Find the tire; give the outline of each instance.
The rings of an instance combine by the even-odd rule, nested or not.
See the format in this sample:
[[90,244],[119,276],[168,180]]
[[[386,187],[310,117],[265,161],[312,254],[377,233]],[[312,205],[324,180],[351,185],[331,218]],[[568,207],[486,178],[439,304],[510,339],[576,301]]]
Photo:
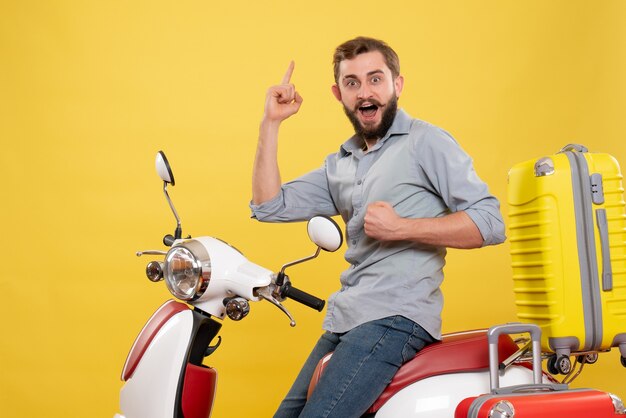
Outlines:
[[556,361],[557,357],[556,354],[555,354],[548,356],[547,365],[547,369],[550,374],[555,375],[559,374],[559,371],[556,366]]

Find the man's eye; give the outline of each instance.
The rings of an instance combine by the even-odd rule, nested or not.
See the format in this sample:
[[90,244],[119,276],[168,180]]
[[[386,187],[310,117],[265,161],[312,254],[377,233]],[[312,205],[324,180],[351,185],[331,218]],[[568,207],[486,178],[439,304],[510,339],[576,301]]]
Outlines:
[[358,82],[355,80],[349,80],[345,83],[346,87],[354,87],[358,86]]
[[377,76],[376,76],[371,79],[372,83],[376,84],[380,82],[381,80],[381,78]]

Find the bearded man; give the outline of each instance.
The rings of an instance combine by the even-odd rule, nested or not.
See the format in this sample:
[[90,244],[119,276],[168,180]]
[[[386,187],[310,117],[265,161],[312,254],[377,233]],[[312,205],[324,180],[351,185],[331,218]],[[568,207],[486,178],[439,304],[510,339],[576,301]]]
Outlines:
[[[291,62],[281,84],[268,89],[253,170],[251,210],[253,217],[263,222],[287,222],[307,220],[316,215],[339,216],[344,220],[347,246],[345,258],[351,266],[340,275],[341,288],[329,298],[321,336],[274,417],[295,417],[360,417],[383,391],[401,365],[426,346],[441,338],[442,284],[446,248],[473,248],[501,243],[506,239],[498,202],[475,172],[471,159],[447,132],[426,122],[413,118],[396,107],[404,85],[397,54],[383,41],[359,36],[338,46],[334,55],[334,84],[331,89],[354,127],[355,134],[340,146],[339,151],[326,157],[324,166],[282,185],[277,159],[278,135],[281,122],[299,111],[303,100],[290,81],[294,68]],[[309,382],[319,359],[334,351],[312,395],[307,399]]]

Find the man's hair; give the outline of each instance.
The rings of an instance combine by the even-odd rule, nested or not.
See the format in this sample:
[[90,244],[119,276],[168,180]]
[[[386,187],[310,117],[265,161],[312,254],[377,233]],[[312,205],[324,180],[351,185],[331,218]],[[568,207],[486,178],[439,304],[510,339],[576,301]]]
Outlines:
[[339,66],[342,61],[347,60],[354,59],[357,55],[369,52],[378,51],[383,55],[386,64],[390,70],[394,79],[400,75],[400,67],[399,58],[395,51],[384,42],[373,38],[363,37],[357,37],[338,46],[335,51],[333,58],[335,83],[339,83]]

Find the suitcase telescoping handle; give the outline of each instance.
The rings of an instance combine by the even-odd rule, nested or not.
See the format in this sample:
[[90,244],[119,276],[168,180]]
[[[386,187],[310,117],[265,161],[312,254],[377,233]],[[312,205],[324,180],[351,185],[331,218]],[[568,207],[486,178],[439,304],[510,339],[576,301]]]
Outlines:
[[499,337],[504,334],[507,335],[514,334],[529,333],[531,337],[532,347],[533,380],[535,385],[542,384],[541,347],[541,330],[539,326],[534,324],[512,323],[494,326],[489,329],[487,334],[489,346],[490,383],[492,392],[499,388],[499,369],[498,347]]

